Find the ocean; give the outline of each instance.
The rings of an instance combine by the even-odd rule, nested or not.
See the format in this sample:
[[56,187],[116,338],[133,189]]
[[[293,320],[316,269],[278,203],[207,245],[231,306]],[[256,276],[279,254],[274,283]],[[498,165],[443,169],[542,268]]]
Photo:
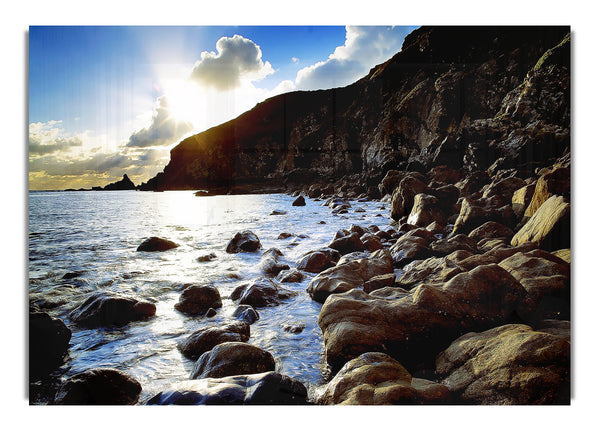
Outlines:
[[[176,345],[197,329],[230,321],[237,305],[227,297],[242,283],[264,275],[258,267],[262,252],[229,254],[224,249],[236,233],[248,229],[259,237],[263,251],[273,247],[284,253],[281,261],[291,267],[306,252],[328,246],[338,229],[349,229],[354,223],[364,227],[375,225],[382,229],[389,229],[389,202],[350,200],[349,213],[336,215],[321,201],[306,198],[306,206],[292,207],[294,197],[283,194],[230,195],[197,197],[190,191],[144,192],[128,191],[52,192],[30,191],[29,197],[29,301],[56,317],[63,319],[72,332],[68,359],[53,375],[60,380],[89,369],[100,367],[113,367],[128,373],[142,384],[141,404],[171,384],[188,379],[195,362],[181,355]],[[305,289],[315,274],[306,273],[303,282],[282,284],[285,288],[296,291],[298,295],[277,306],[257,309],[261,319],[251,325],[249,343],[270,351],[276,361],[276,371],[299,380],[311,391],[327,379],[329,371],[324,357],[322,336],[317,320],[321,304],[311,300]],[[154,302],[157,308],[154,318],[115,328],[86,329],[78,327],[68,320],[68,313],[96,290],[135,295]],[[213,318],[187,317],[173,308],[186,283],[212,283],[219,291],[224,304]],[[163,252],[139,252],[135,249],[147,238],[157,236],[179,243],[178,248]],[[285,332],[284,325],[305,326],[300,333]],[[198,257],[215,252],[217,259],[199,263]],[[283,231],[292,234],[287,239],[277,239]],[[275,209],[285,214],[270,215]]]

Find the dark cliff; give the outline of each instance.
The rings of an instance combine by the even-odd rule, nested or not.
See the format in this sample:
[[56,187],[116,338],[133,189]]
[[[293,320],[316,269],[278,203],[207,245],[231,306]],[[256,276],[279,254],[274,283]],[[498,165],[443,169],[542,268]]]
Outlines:
[[570,103],[570,45],[568,27],[421,27],[406,37],[400,52],[386,62],[373,68],[366,77],[347,87],[318,91],[288,93],[271,98],[233,120],[186,139],[171,150],[171,159],[165,170],[140,187],[146,190],[192,189],[204,188],[223,191],[258,190],[267,186],[280,187],[318,182],[330,183],[348,174],[372,179],[367,185],[376,184],[389,169],[423,170],[443,164],[461,167],[468,171],[524,168],[525,176],[540,163],[559,157],[569,148]]

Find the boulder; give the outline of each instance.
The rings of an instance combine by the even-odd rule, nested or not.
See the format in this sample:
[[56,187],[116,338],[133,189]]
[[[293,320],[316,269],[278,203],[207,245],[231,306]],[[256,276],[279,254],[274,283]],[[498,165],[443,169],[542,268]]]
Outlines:
[[360,234],[355,232],[350,234],[333,240],[327,247],[338,251],[342,255],[357,251],[364,250],[365,248],[360,238]]
[[381,181],[378,186],[381,196],[392,195],[404,177],[408,173],[404,171],[401,172],[396,170],[389,170]]
[[262,246],[258,237],[254,233],[249,230],[245,230],[237,233],[228,244],[226,248],[227,253],[254,252],[261,248]]
[[561,259],[567,263],[571,264],[571,254],[570,249],[560,249],[562,250],[557,250],[551,253],[553,254]]
[[385,299],[370,295],[358,289],[354,289],[342,294],[331,295],[326,300],[319,315],[318,323],[322,331],[327,362],[335,369],[339,369],[345,362],[366,352],[375,351],[384,351],[409,369],[425,367],[433,363],[434,356],[460,335],[475,330],[483,330],[506,323],[518,313],[527,294],[523,287],[505,270],[496,264],[478,267],[468,272],[459,273],[443,284],[421,284],[399,299]]
[[210,378],[198,380],[191,380],[175,383],[171,388],[156,394],[146,403],[150,405],[302,405],[307,404],[307,389],[301,382],[286,376],[273,372],[260,373],[262,374],[243,375],[221,378]]
[[132,297],[106,292],[96,292],[88,297],[85,301],[75,308],[69,315],[69,319],[74,323],[78,325],[90,328],[104,326],[121,326],[133,321],[142,320],[154,316],[156,311],[156,307],[153,303]]
[[554,195],[546,200],[536,211],[523,227],[515,234],[511,241],[512,246],[517,246],[527,242],[532,242],[538,247],[550,251],[565,248],[570,248],[570,230],[571,226],[570,217],[570,205],[562,196]]
[[151,237],[143,241],[138,247],[137,251],[151,252],[160,251],[164,251],[169,250],[175,248],[179,246],[179,244],[169,240],[157,237]]
[[403,216],[411,212],[414,202],[414,198],[417,194],[425,192],[426,187],[425,178],[422,174],[415,172],[411,172],[402,179],[392,196],[391,207],[391,216],[394,220],[398,220]]
[[509,177],[495,180],[484,189],[483,194],[483,198],[487,198],[493,196],[497,196],[501,198],[502,205],[512,204],[512,199],[515,192],[526,185],[526,183],[523,179],[516,177]]
[[373,234],[369,233],[364,233],[360,238],[361,242],[362,242],[365,249],[371,252],[373,252],[383,248],[381,241],[378,237]]
[[467,236],[476,242],[483,240],[481,239],[502,238],[512,238],[514,235],[514,231],[511,229],[497,222],[489,221],[474,229]]
[[293,283],[302,282],[304,279],[304,274],[296,268],[291,268],[293,269],[289,269],[281,271],[277,277],[277,281],[284,283]]
[[[394,260],[394,266],[401,267],[415,260],[424,259],[431,256],[432,253],[429,247],[429,240],[419,235],[416,229],[403,235],[394,243],[390,249]],[[431,232],[426,231],[431,235]]]
[[190,379],[198,379],[210,377],[218,378],[236,375],[261,373],[275,370],[275,362],[273,356],[268,352],[258,347],[242,342],[225,342],[216,346],[211,350],[202,354],[196,362],[190,376]]
[[346,263],[339,264],[320,273],[312,279],[307,288],[307,291],[313,300],[323,303],[330,294],[345,292],[363,285],[368,280],[376,276],[393,272],[393,262],[390,251],[383,249],[373,253],[367,258],[363,258],[350,261]]
[[229,298],[235,301],[239,300],[239,304],[246,304],[255,307],[264,307],[277,305],[286,300],[296,295],[295,292],[280,287],[277,283],[270,279],[261,277],[252,281],[248,284],[241,285],[234,290]]
[[298,269],[313,273],[317,273],[333,266],[339,261],[341,254],[336,250],[329,248],[325,248],[307,253],[294,265]]
[[467,233],[480,226],[487,221],[494,221],[507,226],[513,226],[515,222],[515,216],[511,205],[502,205],[502,200],[495,196],[493,197],[478,199],[463,198],[459,214],[453,228],[452,235],[463,233]]
[[364,282],[363,290],[368,293],[369,293],[375,290],[390,286],[394,286],[396,275],[393,273],[386,274],[380,275],[375,276]]
[[124,372],[110,368],[99,368],[89,370],[73,375],[62,384],[55,397],[54,403],[61,405],[131,405],[136,404],[142,388],[138,381]]
[[433,222],[437,222],[442,224],[446,222],[446,217],[440,207],[438,199],[435,197],[424,193],[420,193],[414,196],[414,203],[411,211],[408,217],[407,223],[420,227],[424,227]]
[[292,202],[292,206],[305,206],[306,204],[304,196],[300,195]]
[[512,198],[512,207],[517,219],[521,219],[524,215],[525,211],[530,204],[532,198],[535,190],[536,185],[534,182],[533,184],[529,184],[515,191]]
[[184,290],[180,296],[179,301],[174,307],[179,311],[185,314],[196,315],[205,313],[209,308],[220,308],[222,304],[221,298],[218,290],[214,286],[206,285],[191,285]]
[[68,353],[69,344],[71,337],[71,331],[64,323],[61,319],[52,317],[47,312],[30,312],[28,332],[29,336],[29,375],[31,382],[53,371],[63,363],[65,355]]
[[261,259],[259,266],[261,270],[265,275],[273,277],[277,276],[281,271],[285,270],[290,268],[289,265],[280,262],[279,259],[284,255],[281,251],[275,248],[270,248],[262,254]]
[[562,196],[566,202],[570,202],[570,168],[566,167],[560,167],[552,171],[543,175],[537,180],[531,201],[524,214],[525,217],[532,217],[535,213],[543,204],[547,199],[554,195]]
[[184,340],[179,342],[177,346],[181,353],[186,357],[190,359],[196,359],[204,353],[210,350],[217,345],[226,342],[244,342],[248,341],[250,334],[250,325],[245,321],[236,321],[223,325],[206,327],[199,329],[194,332]]
[[534,330],[528,326],[520,324],[509,324],[478,333],[468,333],[457,339],[436,358],[436,372],[444,378],[444,383],[461,403],[481,405],[500,404],[506,405],[555,404],[570,404],[570,337]]
[[259,320],[259,315],[257,311],[250,305],[242,304],[235,309],[233,313],[233,317],[251,324]]
[[465,271],[464,269],[447,257],[436,258],[432,257],[425,260],[415,261],[404,267],[403,275],[397,280],[396,285],[405,289],[409,290],[422,283],[443,283],[451,279],[458,274]]
[[464,250],[473,253],[478,253],[477,242],[462,233],[451,237],[442,239],[432,242],[429,246],[432,252],[436,256],[444,256],[452,253],[458,250]]
[[197,260],[199,262],[206,262],[211,261],[217,258],[217,255],[214,253],[210,253],[198,257]]
[[422,379],[414,378],[400,363],[384,353],[374,352],[367,352],[346,363],[327,385],[317,390],[318,395],[316,400],[318,404],[333,405],[383,405],[406,404],[414,405],[433,404],[443,404],[450,401],[450,391],[443,385]]

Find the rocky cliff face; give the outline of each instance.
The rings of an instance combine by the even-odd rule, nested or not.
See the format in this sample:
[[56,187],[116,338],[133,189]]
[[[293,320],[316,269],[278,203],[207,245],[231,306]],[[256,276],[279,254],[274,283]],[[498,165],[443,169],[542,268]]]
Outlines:
[[366,77],[347,87],[320,91],[287,93],[267,100],[235,119],[184,140],[171,151],[171,159],[165,170],[140,187],[147,190],[190,189],[204,188],[221,191],[261,190],[268,186],[283,188],[320,182],[331,183],[344,176],[353,175],[364,188],[378,184],[389,169],[426,171],[434,166],[449,165],[470,172],[486,170],[491,174],[514,168],[525,179],[537,166],[546,166],[570,150],[570,44],[568,27],[421,27],[406,37],[401,51],[385,63],[373,68]]

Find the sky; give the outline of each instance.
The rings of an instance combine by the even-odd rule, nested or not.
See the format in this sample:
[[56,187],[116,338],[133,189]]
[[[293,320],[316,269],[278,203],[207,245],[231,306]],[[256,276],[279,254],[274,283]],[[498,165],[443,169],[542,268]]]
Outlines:
[[372,67],[385,61],[401,50],[403,40],[416,26],[373,26],[29,26],[29,141],[29,190],[51,190],[100,186],[119,180],[126,173],[136,185],[148,180],[162,170],[169,160],[169,150],[183,139],[234,118],[269,97],[290,91],[323,89],[348,85],[366,75]]

